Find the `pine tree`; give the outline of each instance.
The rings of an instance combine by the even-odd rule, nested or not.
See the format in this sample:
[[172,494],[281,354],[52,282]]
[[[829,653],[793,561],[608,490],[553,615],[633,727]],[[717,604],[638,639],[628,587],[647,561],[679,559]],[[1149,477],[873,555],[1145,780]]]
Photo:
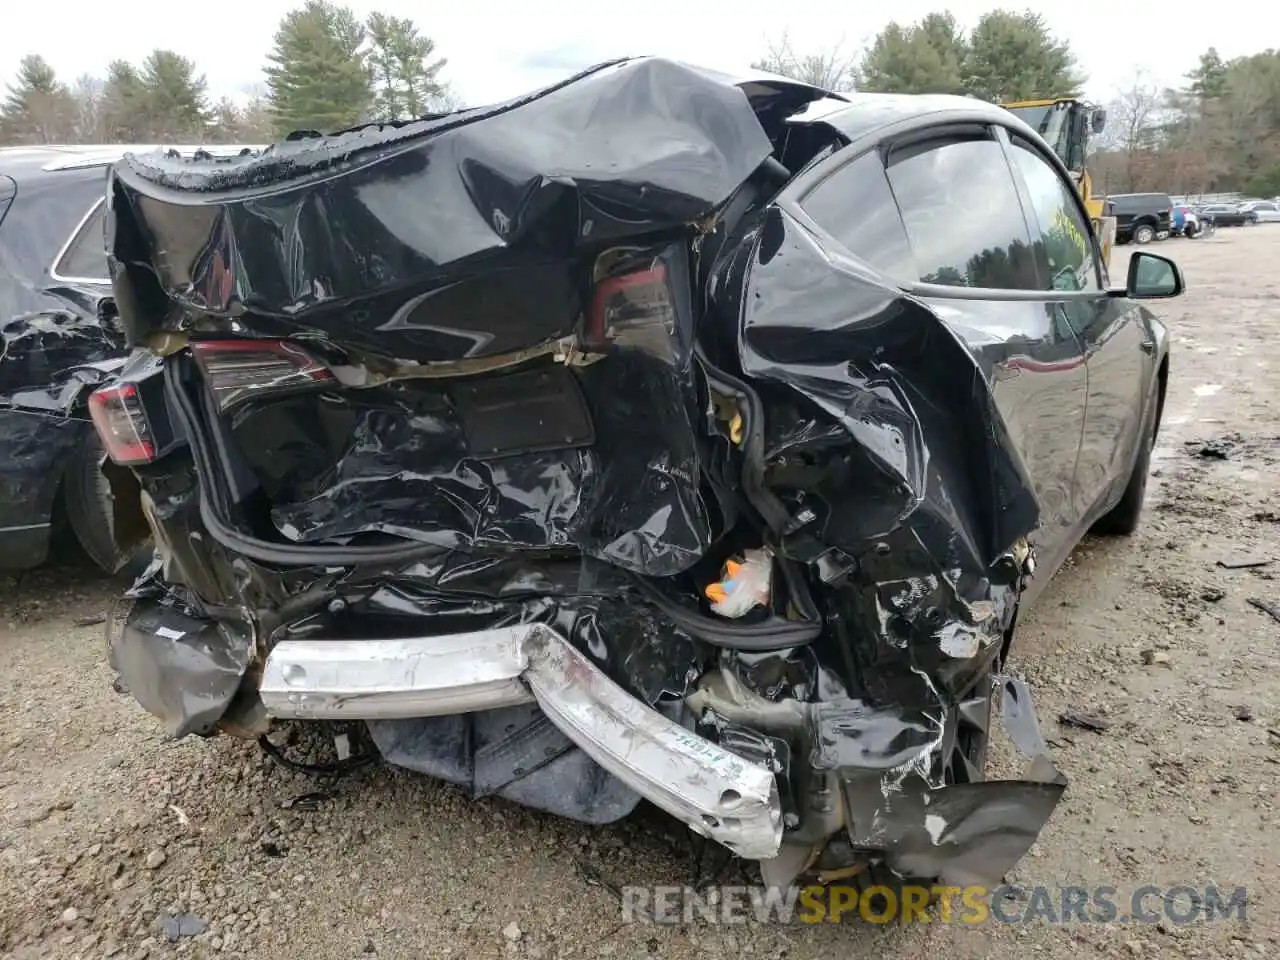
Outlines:
[[194,137],[201,140],[205,135],[208,108],[205,95],[206,83],[204,75],[197,76],[194,62],[169,50],[156,49],[144,61],[138,76],[143,98],[151,138]]
[[143,141],[150,138],[146,91],[136,68],[125,60],[114,60],[108,66],[108,74],[103,86],[100,109],[100,122],[105,138],[109,141],[126,143]]
[[447,62],[444,58],[430,60],[436,46],[430,38],[421,36],[411,19],[393,17],[375,11],[368,20],[368,34],[372,46],[367,58],[374,77],[374,118],[387,121],[416,118],[433,109],[438,109],[447,90],[437,77]]
[[326,0],[307,0],[303,7],[291,11],[284,16],[276,33],[266,72],[270,104],[278,133],[286,134],[295,130],[330,132],[354,125],[364,118],[372,100],[372,77],[361,50],[366,31],[349,8],[334,5]]
[[7,95],[0,107],[0,132],[7,143],[42,143],[65,142],[73,137],[78,116],[77,106],[67,87],[58,81],[52,67],[40,55],[27,55],[21,62],[16,82],[8,88]]
[[1188,85],[1187,90],[1193,97],[1203,100],[1212,100],[1222,98],[1228,91],[1229,68],[1214,47],[1210,47],[1204,54],[1200,55],[1198,66],[1187,74]]
[[1005,101],[1075,94],[1084,83],[1076,68],[1076,62],[1067,43],[1057,41],[1051,34],[1042,16],[1034,12],[1017,13],[997,9],[984,14],[970,35],[964,68],[967,91],[987,101]]
[[921,93],[961,93],[965,91],[963,70],[967,51],[965,40],[954,19],[949,13],[929,14],[918,24],[903,27],[892,22],[875,38],[860,67],[858,88],[872,92]]

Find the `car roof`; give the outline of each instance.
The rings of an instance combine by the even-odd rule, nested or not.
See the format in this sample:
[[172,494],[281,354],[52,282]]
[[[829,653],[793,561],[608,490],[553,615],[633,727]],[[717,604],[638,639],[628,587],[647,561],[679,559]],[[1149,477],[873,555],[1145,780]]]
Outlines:
[[870,134],[882,127],[931,115],[952,114],[970,121],[997,123],[1014,126],[1025,125],[1012,113],[996,104],[965,96],[937,94],[854,93],[830,94],[824,98],[815,100],[789,119],[790,123],[802,124],[823,123],[851,140]]

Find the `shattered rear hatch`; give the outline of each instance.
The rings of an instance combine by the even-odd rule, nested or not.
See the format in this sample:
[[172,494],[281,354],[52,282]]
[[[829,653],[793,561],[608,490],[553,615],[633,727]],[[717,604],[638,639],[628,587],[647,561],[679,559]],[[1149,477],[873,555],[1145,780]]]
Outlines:
[[[663,59],[612,63],[508,105],[280,144],[259,156],[199,165],[158,156],[125,158],[113,174],[110,221],[115,293],[132,342],[152,349],[178,451],[139,471],[149,492],[165,572],[134,591],[153,605],[118,636],[112,657],[139,699],[180,733],[241,725],[254,716],[364,718],[383,756],[433,775],[593,823],[617,818],[645,796],[717,840],[777,864],[773,881],[875,855],[903,873],[995,878],[1025,851],[1061,794],[1062,778],[1042,759],[1031,782],[951,783],[982,772],[958,731],[987,731],[1000,657],[1031,562],[1024,542],[1038,511],[973,358],[929,310],[855,265],[838,262],[770,200],[791,173],[776,160],[787,118],[823,92],[785,81],[737,82]],[[768,566],[763,600],[731,619],[716,611],[751,555]],[[194,670],[219,702],[189,701],[170,687]],[[644,730],[653,755],[617,745]]]

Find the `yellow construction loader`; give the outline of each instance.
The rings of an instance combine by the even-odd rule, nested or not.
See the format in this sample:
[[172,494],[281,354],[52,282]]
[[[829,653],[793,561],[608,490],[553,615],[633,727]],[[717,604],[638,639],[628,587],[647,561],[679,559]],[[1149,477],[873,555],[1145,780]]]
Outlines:
[[1062,160],[1071,173],[1093,223],[1104,257],[1109,258],[1116,231],[1116,217],[1107,215],[1105,196],[1093,194],[1091,178],[1086,168],[1088,140],[1091,135],[1100,133],[1105,127],[1106,111],[1071,96],[1045,99],[1008,102],[1000,104],[1036,130]]

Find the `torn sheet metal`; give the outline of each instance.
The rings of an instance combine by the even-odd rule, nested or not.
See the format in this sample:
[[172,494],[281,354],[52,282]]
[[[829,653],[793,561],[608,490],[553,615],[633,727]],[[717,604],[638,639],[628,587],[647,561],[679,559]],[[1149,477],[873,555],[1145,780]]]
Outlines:
[[0,397],[9,397],[14,404],[22,404],[21,398],[26,392],[48,391],[53,384],[58,384],[77,367],[120,357],[124,347],[118,334],[98,318],[66,311],[44,311],[10,318],[0,329]]
[[812,471],[800,493],[820,502],[826,542],[853,544],[872,543],[896,530],[921,543],[936,559],[950,560],[967,575],[979,574],[1038,523],[1039,509],[1023,466],[998,413],[988,385],[973,355],[935,315],[899,290],[887,288],[856,261],[832,258],[812,235],[779,209],[761,213],[746,241],[724,256],[717,267],[716,311],[737,322],[736,349],[745,372],[753,378],[783,385],[815,413],[769,419],[789,432],[772,434],[769,443],[780,488],[788,483],[781,459],[811,446],[830,449],[830,425],[839,425],[865,469],[859,496],[849,497],[843,487],[850,473]]
[[935,878],[948,885],[995,887],[1027,852],[1048,821],[1066,789],[1066,777],[1052,764],[1038,726],[1029,690],[1020,680],[996,677],[1002,693],[1002,717],[1013,741],[1030,760],[1025,779],[940,785],[928,782],[930,725],[914,727],[920,735],[911,737],[912,724],[885,722],[885,718],[868,712],[861,724],[842,723],[838,728],[820,714],[817,719],[815,767],[834,769],[841,780],[850,817],[848,837],[854,847],[883,854],[886,864],[903,878]]
[[[282,337],[340,375],[288,397],[265,390],[227,411],[211,401],[209,371],[180,348],[164,359],[165,386],[192,447],[147,470],[167,581],[181,586],[208,623],[254,621],[257,665],[288,638],[418,638],[543,623],[632,698],[681,723],[693,749],[705,742],[768,771],[778,785],[783,850],[878,856],[905,875],[990,879],[1028,846],[1062,794],[1060,781],[977,784],[983,758],[959,746],[966,725],[985,735],[991,673],[998,670],[1033,563],[1028,541],[1042,508],[974,353],[926,304],[830,249],[772,201],[797,169],[842,142],[828,105],[808,122],[796,112],[822,92],[773,80],[743,82],[652,58],[604,66],[516,102],[421,121],[290,141],[255,156],[215,164],[136,156],[120,164],[110,187],[114,287],[132,343],[163,329],[206,339]],[[588,822],[603,822],[663,793],[657,784],[623,786],[524,703],[442,719],[370,719],[375,743],[393,763]],[[725,560],[769,548],[767,603],[731,620],[708,606],[704,589],[724,577]],[[196,674],[209,696],[185,703],[152,696],[149,704],[190,726],[214,712],[241,660],[208,654]],[[411,560],[312,561],[313,555],[407,543],[424,548]],[[645,296],[601,308],[609,283]],[[119,668],[157,684],[134,657]]]
[[406,380],[368,389],[282,399],[243,410],[232,422],[232,432],[272,504],[271,520],[282,535],[297,543],[316,543],[371,533],[390,534],[465,552],[573,550],[646,576],[671,576],[694,565],[721,531],[700,483],[702,457],[695,426],[700,419],[695,373],[687,358],[693,323],[688,297],[675,295],[688,281],[683,248],[670,245],[655,249],[647,262],[660,266],[672,290],[671,311],[652,323],[634,324],[603,361],[578,369],[546,364],[519,373],[489,374],[460,381]]
[[125,688],[143,706],[162,721],[168,734],[176,739],[191,733],[209,735],[227,710],[248,667],[252,650],[251,637],[228,626],[190,615],[173,606],[142,602],[133,606],[118,630],[109,623],[109,663],[120,677]]
[[[556,266],[619,239],[681,230],[711,213],[771,154],[772,146],[746,95],[735,86],[670,60],[644,59],[603,66],[520,100],[401,125],[362,128],[330,138],[281,142],[258,156],[217,163],[191,163],[156,155],[129,156],[115,168],[111,217],[117,292],[126,285],[125,301],[158,296],[212,318],[244,318],[259,333],[322,335],[370,353],[425,362],[491,355],[511,346],[502,333],[504,293],[532,285],[546,300],[530,328],[521,323],[520,338],[548,338],[570,332],[576,319],[571,289]],[[495,292],[491,310],[477,315],[449,310],[450,286],[482,273]],[[159,317],[124,309],[130,340],[136,343]]]

